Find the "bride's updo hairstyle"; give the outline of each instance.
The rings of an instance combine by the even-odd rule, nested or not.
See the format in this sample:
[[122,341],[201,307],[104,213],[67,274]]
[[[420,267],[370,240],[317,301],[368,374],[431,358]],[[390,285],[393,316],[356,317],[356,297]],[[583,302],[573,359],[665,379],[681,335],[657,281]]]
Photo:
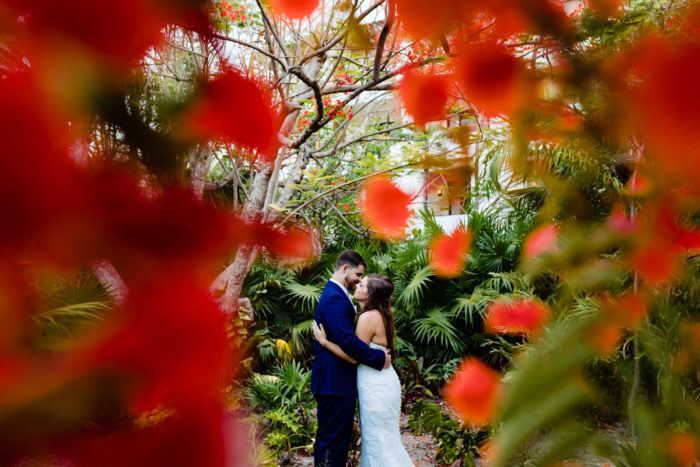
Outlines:
[[[368,299],[363,311],[378,310],[382,316],[385,326],[388,348],[391,351],[392,359],[396,358],[394,347],[394,334],[395,334],[393,313],[391,307],[391,300],[394,289],[393,283],[388,277],[378,274],[367,274],[367,287]],[[363,312],[361,310],[357,317]]]

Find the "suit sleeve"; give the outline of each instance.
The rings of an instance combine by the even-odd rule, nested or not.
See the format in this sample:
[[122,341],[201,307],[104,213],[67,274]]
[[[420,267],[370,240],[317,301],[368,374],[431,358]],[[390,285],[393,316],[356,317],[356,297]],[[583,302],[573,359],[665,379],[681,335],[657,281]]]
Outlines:
[[324,325],[329,339],[340,346],[344,352],[359,362],[379,370],[383,368],[385,361],[385,355],[384,351],[377,349],[373,349],[355,336],[352,320],[343,311],[347,306],[342,300],[347,300],[347,297],[330,297],[322,306],[323,309],[319,310],[319,314],[323,316],[325,321]]

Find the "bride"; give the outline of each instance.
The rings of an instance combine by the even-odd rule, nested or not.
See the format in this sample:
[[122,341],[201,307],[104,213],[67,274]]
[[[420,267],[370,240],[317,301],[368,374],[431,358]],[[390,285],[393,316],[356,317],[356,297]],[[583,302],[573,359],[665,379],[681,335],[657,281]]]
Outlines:
[[[399,379],[393,367],[378,371],[361,363],[357,369],[357,384],[362,438],[361,467],[402,467],[414,465],[402,444],[399,431],[399,422],[401,395]],[[357,285],[354,297],[360,304],[360,311],[356,318],[356,336],[371,347],[381,349],[388,348],[394,356],[394,322],[391,307],[391,298],[394,288],[393,284],[388,277],[377,274],[369,274]],[[323,326],[313,322],[314,336],[321,345],[339,357],[354,364],[358,363],[348,355],[335,343],[328,341]]]

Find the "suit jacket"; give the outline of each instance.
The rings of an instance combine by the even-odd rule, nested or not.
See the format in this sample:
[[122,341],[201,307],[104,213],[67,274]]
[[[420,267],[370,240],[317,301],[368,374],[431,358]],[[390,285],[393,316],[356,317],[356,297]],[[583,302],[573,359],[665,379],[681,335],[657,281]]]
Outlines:
[[[329,340],[337,344],[349,355],[355,360],[378,370],[383,368],[385,361],[385,353],[378,349],[372,349],[354,335],[355,309],[351,302],[341,287],[328,280],[316,309],[314,321],[322,324]],[[348,398],[357,398],[356,377],[356,366],[338,357],[314,340],[314,358],[312,366],[311,389],[314,395],[325,395]]]

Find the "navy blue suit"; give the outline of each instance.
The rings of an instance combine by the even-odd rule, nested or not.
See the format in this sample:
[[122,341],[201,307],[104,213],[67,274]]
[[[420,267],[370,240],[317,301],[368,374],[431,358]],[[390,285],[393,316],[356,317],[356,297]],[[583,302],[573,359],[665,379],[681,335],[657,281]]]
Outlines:
[[[316,466],[345,467],[353,423],[357,395],[356,380],[356,366],[338,357],[314,341],[314,358],[312,366],[311,389],[317,401],[318,409],[318,427],[314,452]],[[325,287],[316,309],[314,321],[323,325],[329,341],[336,343],[355,360],[378,370],[383,368],[385,361],[385,351],[371,348],[354,335],[355,308],[340,286],[329,280]]]

